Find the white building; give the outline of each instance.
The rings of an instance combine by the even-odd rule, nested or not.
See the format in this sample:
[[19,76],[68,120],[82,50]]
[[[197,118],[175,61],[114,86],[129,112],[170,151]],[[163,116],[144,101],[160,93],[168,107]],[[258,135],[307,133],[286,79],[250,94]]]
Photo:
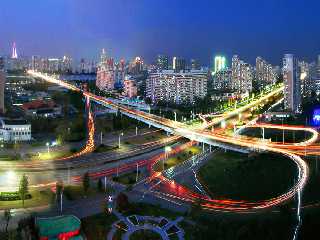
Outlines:
[[238,55],[234,55],[232,59],[232,84],[233,90],[234,90],[240,94],[243,93],[252,91],[253,70],[253,69],[251,65],[239,59]]
[[172,102],[177,104],[186,103],[194,103],[197,98],[204,98],[207,94],[207,90],[208,72],[200,70],[197,70],[176,72],[173,70],[168,70],[164,71],[159,71],[155,73],[151,73],[148,78],[146,82],[146,97],[149,97],[152,101],[154,103],[161,101]]
[[226,70],[221,70],[215,73],[213,77],[213,89],[218,90],[231,90],[232,88],[232,70],[228,69],[224,69]]
[[293,112],[296,113],[300,112],[301,108],[301,87],[299,69],[298,62],[296,58],[291,54],[285,54],[285,55],[283,59],[283,76],[285,88],[284,89],[284,103],[285,109]]
[[257,57],[256,60],[256,80],[258,89],[262,89],[266,86],[271,84],[275,84],[277,79],[277,76],[271,64],[270,64],[260,57]]
[[25,120],[16,120],[0,119],[0,141],[6,142],[23,141],[30,141],[31,139],[31,124],[29,123]]

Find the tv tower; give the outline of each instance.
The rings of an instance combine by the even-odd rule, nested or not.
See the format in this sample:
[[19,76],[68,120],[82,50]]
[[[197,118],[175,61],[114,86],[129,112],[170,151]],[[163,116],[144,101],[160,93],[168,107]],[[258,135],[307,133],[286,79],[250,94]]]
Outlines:
[[13,42],[12,53],[12,57],[13,59],[17,59],[18,57],[17,53],[16,44],[17,43]]

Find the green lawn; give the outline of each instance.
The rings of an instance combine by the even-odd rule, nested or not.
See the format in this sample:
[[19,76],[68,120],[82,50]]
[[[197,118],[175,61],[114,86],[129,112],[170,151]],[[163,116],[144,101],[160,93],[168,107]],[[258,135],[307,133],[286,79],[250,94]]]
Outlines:
[[[283,131],[278,129],[267,129],[266,127],[265,132],[265,139],[271,139],[272,142],[282,142],[283,140],[283,132],[284,134],[284,140],[289,143],[300,142],[310,138],[311,137],[311,133],[303,131],[291,131],[287,130]],[[248,136],[251,137],[262,138],[262,129],[260,128],[249,128],[245,130],[244,130],[242,135]]]
[[[34,190],[35,191],[30,191],[30,193],[32,197],[31,199],[25,200],[25,208],[36,207],[44,205],[47,205],[52,203],[54,199],[54,195],[49,189],[47,190],[40,191]],[[11,209],[22,208],[22,201],[20,200],[16,201],[0,201],[0,209]]]
[[288,190],[293,184],[294,180],[296,177],[296,167],[292,161],[280,155],[270,154],[255,154],[251,156],[244,154],[232,152],[225,153],[221,151],[213,155],[211,160],[199,170],[198,176],[201,182],[207,189],[213,198],[224,198],[242,200],[262,200],[274,197]]
[[82,185],[78,186],[74,185],[65,186],[64,189],[64,196],[69,200],[75,200],[87,197],[90,197],[95,195],[99,193],[99,192],[96,187],[97,186],[92,184],[94,183],[91,183],[92,186],[89,188],[87,193],[85,193],[83,188]]
[[[136,183],[136,171],[128,173],[127,173],[120,175],[117,177],[113,177],[113,181],[118,182],[125,185],[131,185]],[[138,182],[141,179],[142,175],[139,170],[138,177]]]
[[160,235],[157,233],[153,231],[149,230],[139,230],[141,231],[137,231],[132,234],[129,239],[132,240],[160,240],[162,239]]
[[99,214],[87,217],[82,219],[82,229],[86,235],[87,239],[94,240],[106,239],[107,234],[110,230],[112,225],[117,219],[112,213],[112,215],[105,213],[101,213]]
[[[166,160],[164,164],[164,168],[167,169],[177,165],[189,159],[194,155],[198,154],[201,152],[201,148],[197,146],[193,146],[186,149],[181,152],[170,157]],[[160,161],[154,166],[154,170],[157,171],[162,171],[163,169],[163,163],[164,162]]]

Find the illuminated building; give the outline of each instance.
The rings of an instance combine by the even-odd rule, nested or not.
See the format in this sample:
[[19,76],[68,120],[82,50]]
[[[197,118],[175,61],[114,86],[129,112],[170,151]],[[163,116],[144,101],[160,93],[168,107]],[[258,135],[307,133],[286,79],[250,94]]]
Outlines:
[[31,58],[31,69],[34,70],[40,70],[40,57],[35,55],[34,54]]
[[296,113],[300,112],[301,102],[301,87],[299,70],[298,63],[297,59],[291,54],[285,54],[284,58],[283,59],[283,76],[285,88],[284,89],[284,103],[285,109],[293,112]]
[[300,61],[302,62],[299,62],[299,66],[300,70],[299,69],[300,77],[301,95],[301,97],[309,97],[311,96],[312,88],[312,80],[311,76],[312,74],[312,70],[314,67],[315,66],[304,61]]
[[255,78],[257,89],[262,89],[266,86],[271,84],[275,84],[277,79],[277,77],[275,72],[273,69],[272,65],[268,63],[263,59],[261,57],[257,57],[256,60],[256,76]]
[[133,75],[137,75],[141,74],[141,73],[143,70],[143,61],[141,57],[137,57],[130,63],[129,68],[129,73]]
[[4,93],[5,85],[6,75],[4,65],[4,60],[1,56],[0,59],[0,113],[4,113],[5,112],[4,99]]
[[318,57],[317,61],[314,65],[312,74],[312,86],[317,95],[320,95],[320,55],[318,55]]
[[123,86],[125,96],[127,96],[129,98],[133,98],[137,96],[137,88],[135,80],[129,76],[126,76],[126,77],[124,81],[124,88]]
[[158,55],[157,60],[157,69],[162,70],[168,70],[169,68],[169,61],[168,56],[160,55]]
[[232,88],[232,70],[228,69],[224,69],[224,70],[217,71],[213,77],[213,89],[218,90],[231,90]]
[[191,59],[191,70],[200,70],[200,66],[199,62],[195,59]]
[[207,89],[208,73],[205,71],[196,71],[176,72],[172,70],[165,71],[161,71],[154,73],[150,74],[146,81],[146,97],[150,98],[154,104],[160,101],[171,102],[178,104],[187,103],[194,103],[196,98],[204,98],[207,93]]
[[186,63],[185,59],[177,57],[173,57],[173,62],[172,69],[176,72],[184,71],[186,68]]
[[16,46],[16,44],[14,41],[12,48],[12,54],[11,58],[13,59],[17,59],[18,57]]
[[215,74],[220,71],[226,69],[227,65],[226,67],[226,58],[223,56],[215,56],[214,63],[214,70],[213,74]]
[[0,119],[0,141],[8,142],[19,141],[30,141],[31,139],[31,124],[29,123],[25,120],[18,120]]
[[238,55],[234,55],[232,59],[232,89],[240,94],[247,92],[251,92],[252,90],[253,70],[252,66],[249,64],[239,59]]
[[112,58],[107,58],[105,50],[103,48],[101,55],[101,61],[98,66],[97,70],[96,87],[101,90],[113,90],[114,88],[115,83],[115,79],[114,62]]

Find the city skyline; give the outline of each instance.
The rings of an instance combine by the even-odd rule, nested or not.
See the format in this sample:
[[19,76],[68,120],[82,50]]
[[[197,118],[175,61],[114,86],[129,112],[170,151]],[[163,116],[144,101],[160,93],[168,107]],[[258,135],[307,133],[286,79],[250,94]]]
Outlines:
[[[0,10],[0,15],[12,21],[1,21],[0,26],[0,50],[1,54],[10,54],[12,43],[16,42],[19,55],[29,55],[56,56],[69,55],[75,58],[85,57],[90,59],[98,57],[101,48],[106,48],[108,54],[117,58],[131,59],[136,56],[141,56],[149,63],[153,62],[158,54],[173,56],[178,56],[188,59],[194,58],[198,59],[202,65],[212,65],[213,56],[219,54],[225,55],[230,60],[234,54],[242,56],[247,62],[254,64],[256,56],[263,56],[266,60],[274,65],[281,65],[282,54],[293,53],[300,58],[310,62],[314,60],[320,51],[317,43],[320,39],[320,34],[316,32],[316,10],[319,3],[312,1],[307,5],[299,6],[297,1],[271,1],[259,3],[259,6],[252,1],[240,4],[233,0],[227,5],[203,0],[196,5],[189,1],[184,1],[183,5],[177,1],[173,2],[163,1],[155,3],[144,1],[137,3],[118,3],[114,1],[88,1],[67,2],[59,0],[42,3],[31,1],[17,5],[15,1],[5,2]],[[45,24],[40,20],[46,18]]]

